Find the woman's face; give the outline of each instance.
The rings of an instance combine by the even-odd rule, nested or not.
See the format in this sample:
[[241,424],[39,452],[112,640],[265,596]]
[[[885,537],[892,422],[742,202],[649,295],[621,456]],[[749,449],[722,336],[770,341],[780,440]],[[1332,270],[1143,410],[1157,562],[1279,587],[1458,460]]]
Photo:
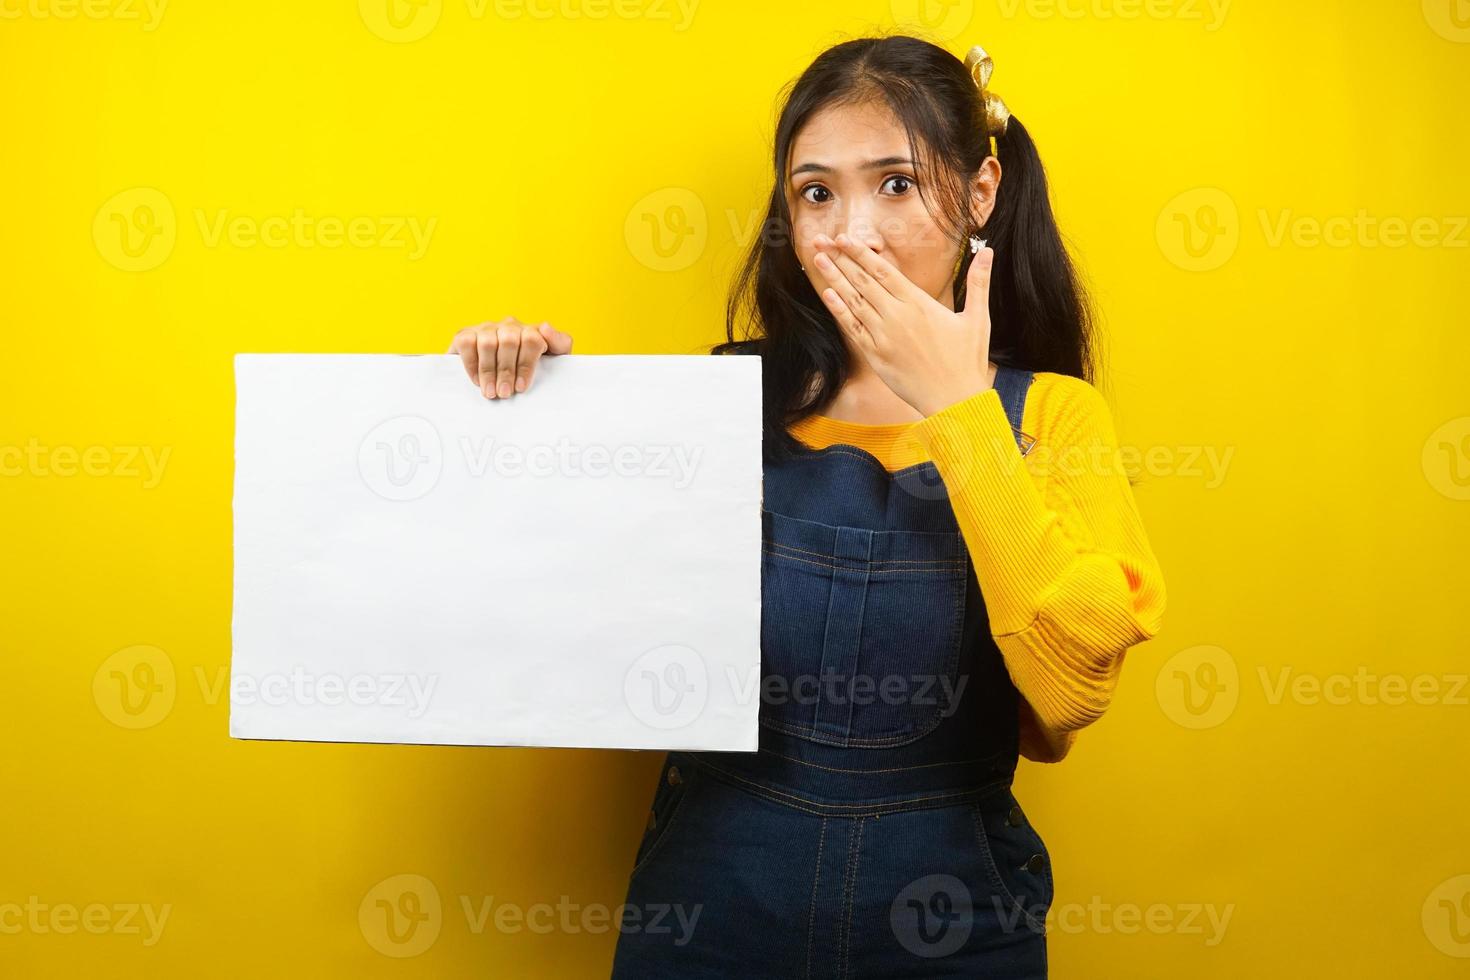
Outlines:
[[[807,277],[819,293],[830,285],[813,260],[817,251],[812,240],[820,233],[834,239],[841,232],[870,246],[928,294],[952,309],[952,289],[962,247],[945,236],[919,195],[919,184],[929,178],[912,159],[903,126],[883,102],[867,102],[857,105],[831,106],[814,115],[792,140],[786,194],[793,221],[793,245]],[[988,219],[999,180],[999,163],[992,157],[986,160],[972,186],[973,207],[982,220]],[[933,200],[931,185],[924,187]]]

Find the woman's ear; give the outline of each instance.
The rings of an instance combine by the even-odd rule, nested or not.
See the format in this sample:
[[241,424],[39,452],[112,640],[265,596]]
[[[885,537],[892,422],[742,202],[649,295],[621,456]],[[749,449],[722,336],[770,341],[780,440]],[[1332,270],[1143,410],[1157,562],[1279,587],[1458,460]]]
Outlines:
[[993,156],[988,156],[971,181],[971,205],[974,212],[979,218],[981,227],[987,223],[994,208],[1002,172],[999,160]]

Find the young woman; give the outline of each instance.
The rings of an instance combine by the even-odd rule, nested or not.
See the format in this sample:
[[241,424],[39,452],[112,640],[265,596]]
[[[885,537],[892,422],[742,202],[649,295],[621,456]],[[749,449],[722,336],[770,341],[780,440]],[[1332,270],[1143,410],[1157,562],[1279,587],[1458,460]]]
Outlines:
[[[632,871],[613,972],[616,978],[772,978],[1045,977],[1045,919],[1054,894],[1049,852],[1010,790],[1018,756],[1055,763],[1108,705],[1127,649],[1160,631],[1165,588],[1118,459],[1110,411],[1092,383],[1094,349],[1087,304],[1054,222],[1041,161],[1027,131],[988,88],[991,62],[978,47],[965,62],[921,39],[893,36],[846,41],[821,54],[789,91],[775,132],[775,178],[766,223],[737,280],[727,311],[727,340],[712,351],[762,356],[766,418],[763,523],[761,740],[758,753],[669,753]],[[451,347],[489,398],[528,388],[538,356],[570,352],[572,338],[550,326],[509,321],[461,330]]]

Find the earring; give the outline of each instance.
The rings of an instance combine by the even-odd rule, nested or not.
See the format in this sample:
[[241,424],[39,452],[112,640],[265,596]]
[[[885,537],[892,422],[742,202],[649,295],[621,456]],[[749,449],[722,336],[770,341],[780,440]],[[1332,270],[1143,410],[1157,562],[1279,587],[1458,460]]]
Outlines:
[[986,240],[979,237],[977,233],[969,236],[969,249],[972,254],[978,253],[978,251],[986,246]]

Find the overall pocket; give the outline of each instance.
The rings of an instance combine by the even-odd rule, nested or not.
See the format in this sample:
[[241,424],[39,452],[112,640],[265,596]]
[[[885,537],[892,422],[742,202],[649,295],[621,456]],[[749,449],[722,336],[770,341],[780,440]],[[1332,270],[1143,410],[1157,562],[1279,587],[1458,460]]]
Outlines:
[[1046,915],[1054,900],[1054,885],[1049,851],[1015,797],[1009,794],[1000,805],[971,804],[976,843],[986,864],[991,886],[1007,907],[1003,911],[1013,916],[1025,916],[1017,922],[1036,932],[1044,932]]
[[665,760],[649,812],[644,834],[634,859],[634,865],[629,874],[630,880],[643,869],[663,846],[683,807],[684,802],[697,776],[696,766],[682,762],[677,756],[671,753]]
[[881,531],[819,523],[763,511],[761,725],[792,735],[828,745],[881,747],[908,743],[931,731],[952,708],[951,701],[963,693],[957,690],[969,560],[960,531]]

